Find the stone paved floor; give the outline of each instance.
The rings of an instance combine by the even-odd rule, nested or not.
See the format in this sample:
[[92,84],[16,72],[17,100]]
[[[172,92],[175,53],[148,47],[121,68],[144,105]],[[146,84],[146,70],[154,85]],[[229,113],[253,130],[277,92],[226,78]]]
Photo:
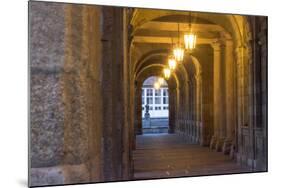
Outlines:
[[227,156],[215,151],[211,151],[208,147],[203,147],[198,145],[186,143],[175,134],[148,134],[137,136],[137,142],[136,149],[133,154],[134,166],[134,179],[141,179],[162,178],[167,177],[190,176],[233,173],[246,172],[252,172],[249,168],[241,166],[237,164]]

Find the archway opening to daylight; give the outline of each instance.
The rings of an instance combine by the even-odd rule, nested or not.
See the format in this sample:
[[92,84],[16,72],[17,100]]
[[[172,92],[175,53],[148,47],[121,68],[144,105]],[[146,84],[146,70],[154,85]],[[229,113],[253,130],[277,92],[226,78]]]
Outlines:
[[152,76],[146,79],[143,83],[142,88],[142,133],[145,134],[151,134],[168,133],[169,123],[169,97],[168,84],[162,77]]

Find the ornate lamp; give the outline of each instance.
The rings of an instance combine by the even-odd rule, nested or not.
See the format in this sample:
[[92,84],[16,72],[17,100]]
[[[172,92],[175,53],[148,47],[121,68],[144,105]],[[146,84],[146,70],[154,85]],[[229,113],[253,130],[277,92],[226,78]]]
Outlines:
[[174,57],[169,57],[168,59],[168,63],[170,70],[172,70],[173,71],[176,67],[177,62],[176,61]]
[[184,37],[185,48],[190,51],[191,51],[195,48],[196,44],[196,40],[197,38],[195,34],[189,33],[187,34],[185,34]]
[[180,35],[179,26],[179,22],[178,24],[178,43],[174,49],[173,50],[173,54],[175,58],[176,61],[179,62],[183,61],[184,55],[184,50],[181,45],[180,40]]
[[189,51],[191,51],[195,48],[196,44],[197,37],[196,36],[193,32],[192,34],[191,27],[191,13],[190,11],[189,18],[189,31],[188,33],[184,35],[184,39],[185,49]]
[[163,73],[164,73],[164,77],[167,81],[169,79],[171,72],[172,71],[168,68],[164,68]]
[[184,55],[184,49],[179,45],[177,46],[173,49],[173,53],[176,61],[179,62],[183,61]]

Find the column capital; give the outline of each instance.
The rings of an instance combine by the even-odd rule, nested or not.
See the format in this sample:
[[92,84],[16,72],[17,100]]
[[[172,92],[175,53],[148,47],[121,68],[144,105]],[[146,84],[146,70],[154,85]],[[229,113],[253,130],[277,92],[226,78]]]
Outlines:
[[221,49],[221,44],[217,41],[212,43],[211,44],[211,45],[214,51],[220,51]]
[[212,43],[211,44],[211,45],[214,51],[221,51],[221,49],[225,47],[225,45],[222,40],[218,39],[214,42]]

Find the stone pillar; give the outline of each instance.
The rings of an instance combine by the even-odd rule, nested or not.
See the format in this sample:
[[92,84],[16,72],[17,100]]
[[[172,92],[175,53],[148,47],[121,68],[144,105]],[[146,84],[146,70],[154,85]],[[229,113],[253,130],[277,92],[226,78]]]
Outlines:
[[201,72],[197,74],[195,78],[196,78],[196,89],[197,93],[196,98],[196,125],[197,129],[196,136],[196,143],[201,143],[201,136],[202,128],[201,124],[202,120],[202,98],[201,100],[202,94],[202,83]]
[[225,138],[225,128],[224,113],[225,115],[224,106],[224,81],[223,83],[224,77],[224,72],[223,68],[224,68],[223,64],[222,53],[222,46],[218,41],[217,43],[213,43],[212,48],[213,46],[214,58],[214,134],[211,141],[210,148],[215,149],[219,152],[222,148],[223,143]]
[[188,120],[189,104],[189,90],[188,81],[190,80],[187,80],[184,84],[183,91],[184,89],[184,96],[183,94],[184,99],[183,108],[183,125],[185,136],[186,139],[188,136]]
[[188,105],[187,120],[187,133],[188,137],[191,137],[191,131],[192,115],[192,100],[193,102],[192,95],[192,82],[190,78],[187,83],[188,87]]
[[176,89],[172,87],[169,87],[169,92],[168,90],[169,94],[169,128],[168,132],[170,133],[174,133],[175,132],[176,120],[176,95],[177,97],[176,93]]
[[[253,65],[252,62],[252,53],[245,43],[238,48],[236,49],[237,55],[238,70],[237,73],[239,78],[237,91],[238,91],[238,139],[237,148],[238,146],[237,160],[241,163],[247,164],[250,166],[254,166],[254,152],[255,144],[257,144],[254,139],[254,135],[256,130],[254,130],[254,123],[253,114],[257,109],[253,109],[253,92],[255,92],[257,88],[254,84],[253,79],[254,73],[255,75],[255,70],[249,68]],[[255,64],[259,62],[253,62]]]
[[190,127],[191,125],[190,139],[193,143],[194,142],[194,138],[196,130],[195,130],[196,112],[196,84],[195,79],[196,78],[192,77],[191,82],[192,83],[191,88],[191,122]]
[[136,112],[135,121],[135,134],[137,135],[141,135],[142,133],[142,92],[140,83],[137,80],[135,83],[135,114]]
[[129,23],[130,22],[128,9],[124,8],[123,11],[123,47],[124,45],[123,52],[124,57],[123,76],[124,98],[124,118],[123,139],[123,179],[128,180],[126,179],[130,179],[133,177],[133,173],[131,173],[132,169],[131,162],[133,160],[131,150],[132,152],[132,146],[130,140],[129,141],[130,135],[130,127],[132,127],[132,125],[130,122],[129,118],[130,114],[129,115],[130,110],[133,106],[134,105],[130,105],[130,98],[129,100],[130,94],[129,95],[130,87],[129,66],[130,62],[129,61],[129,52],[128,54],[129,48],[129,35],[130,35],[128,27]]
[[118,180],[122,180],[123,171],[123,140],[122,142],[124,123],[124,93],[123,76],[124,58],[123,51],[124,47],[123,40],[123,8],[102,7],[102,72],[103,70],[102,79],[103,101],[103,106],[104,110],[103,115],[103,135],[104,175],[105,181]]
[[[101,13],[100,8],[77,5],[37,2],[30,2],[30,40],[30,48],[31,96],[31,157],[30,186],[36,186],[60,184],[83,183],[91,181],[103,181],[102,131],[103,119],[103,100],[101,85],[102,73],[101,64],[101,40],[100,17]],[[49,33],[48,37],[44,34]],[[40,105],[36,104],[40,101]]]
[[237,82],[237,122],[235,127],[236,131],[236,133],[234,143],[236,147],[236,150],[233,146],[231,149],[230,154],[231,157],[234,157],[236,152],[237,152],[237,156],[236,157],[238,162],[240,162],[241,159],[242,161],[243,150],[242,145],[243,147],[242,138],[242,132],[241,128],[243,125],[244,120],[243,115],[244,115],[243,110],[244,112],[243,104],[244,86],[243,75],[244,77],[243,70],[243,54],[244,48],[241,46],[235,49],[236,60],[236,64]]
[[183,133],[183,137],[185,141],[188,135],[186,133],[185,120],[184,122],[185,118],[185,113],[186,105],[185,107],[186,101],[186,94],[185,92],[186,84],[184,81],[180,86],[180,91],[179,89],[180,95],[180,104],[179,108],[180,116],[180,124],[181,132]]
[[219,88],[220,90],[219,83],[219,77],[218,70],[220,67],[221,56],[220,55],[221,52],[219,44],[216,43],[212,45],[213,49],[213,54],[214,72],[214,111],[213,109],[214,115],[214,133],[211,140],[210,147],[211,149],[215,149],[216,145],[219,135],[219,128],[220,124],[219,117],[219,106],[218,106],[220,93]]
[[234,74],[235,68],[234,70],[233,44],[232,40],[226,40],[225,43],[225,57],[224,55],[225,62],[224,60],[225,66],[225,85],[226,93],[225,91],[226,99],[226,139],[224,140],[223,149],[222,149],[224,154],[229,154],[230,152],[231,147],[235,132],[236,117],[235,104],[235,92],[234,90],[235,86],[234,77],[235,72]]

